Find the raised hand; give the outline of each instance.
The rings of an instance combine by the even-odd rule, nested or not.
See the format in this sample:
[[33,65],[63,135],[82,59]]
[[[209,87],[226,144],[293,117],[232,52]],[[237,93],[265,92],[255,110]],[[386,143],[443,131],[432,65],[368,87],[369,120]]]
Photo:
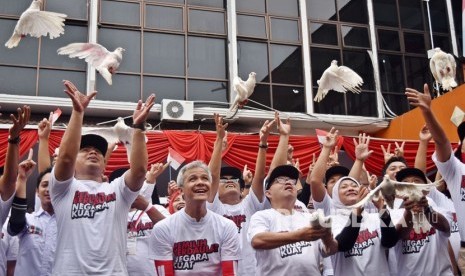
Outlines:
[[145,103],[142,103],[142,100],[139,100],[133,114],[133,124],[137,125],[140,124],[145,124],[149,114],[149,112],[153,106],[155,102],[155,94],[151,94],[146,100]]
[[327,167],[328,168],[335,166],[337,166],[341,163],[338,162],[338,152],[339,150],[337,146],[335,146],[333,150],[331,152],[328,158]]
[[383,145],[381,145],[382,153],[383,151],[384,161],[385,163],[390,159],[393,157],[394,157],[394,153],[391,153],[390,151],[391,147],[391,143],[390,145],[389,143],[386,150]]
[[337,143],[338,134],[338,130],[336,130],[333,126],[330,131],[327,134],[323,143],[323,147],[334,148]]
[[217,113],[214,114],[214,115],[216,131],[217,135],[217,139],[219,139],[223,140],[226,135],[226,128],[228,127],[228,123],[223,124],[223,118]]
[[162,163],[156,163],[151,165],[150,170],[147,171],[146,176],[146,181],[149,183],[155,183],[156,180],[158,176],[160,176],[166,169],[169,166],[170,162],[168,162],[164,164]]
[[251,183],[253,178],[253,174],[252,173],[248,168],[247,164],[245,164],[243,169],[242,176],[243,174],[243,179],[246,184],[249,183]]
[[409,104],[415,107],[420,107],[421,110],[425,111],[430,109],[431,107],[431,96],[429,88],[427,84],[424,84],[423,91],[423,93],[411,88],[406,88],[405,94],[407,97]]
[[10,117],[13,123],[9,130],[10,139],[14,139],[18,137],[19,137],[20,133],[24,128],[28,122],[30,118],[30,115],[31,111],[29,106],[25,105],[24,104],[23,108],[17,108],[17,117],[16,117],[12,114],[10,114]]
[[428,128],[425,124],[420,131],[419,136],[420,141],[424,141],[429,142],[432,138],[432,136]]
[[175,180],[170,180],[168,183],[168,194],[169,196],[176,192],[176,191],[180,189],[177,184]]
[[289,135],[291,131],[290,118],[287,118],[284,124],[279,117],[279,113],[277,112],[275,112],[275,120],[277,125],[277,129],[281,136],[282,135]]
[[264,145],[267,144],[267,141],[271,128],[276,121],[277,120],[272,120],[271,122],[267,120],[266,120],[263,125],[261,129],[260,130],[259,136],[260,140],[260,144]]
[[80,92],[75,86],[73,83],[67,80],[63,80],[64,84],[66,88],[65,93],[69,96],[72,101],[73,105],[73,109],[78,112],[84,112],[84,111],[87,107],[92,99],[94,98],[97,93],[96,91],[93,92],[89,95],[85,95]]
[[354,137],[353,141],[355,146],[355,155],[357,160],[365,161],[371,154],[374,151],[369,149],[370,136],[367,136],[364,132],[363,134],[359,134],[358,142]]
[[51,121],[53,116],[53,112],[50,112],[49,119],[43,118],[42,121],[39,122],[38,127],[38,134],[39,138],[43,138],[48,139],[51,131]]
[[18,166],[18,177],[20,177],[23,179],[27,179],[32,173],[33,172],[36,165],[36,162],[32,160],[33,155],[33,151],[31,148],[29,151],[28,158],[20,163]]
[[400,146],[399,145],[396,140],[395,144],[396,146],[396,147],[394,151],[394,155],[397,157],[403,157],[404,155],[404,150],[405,142],[404,140]]

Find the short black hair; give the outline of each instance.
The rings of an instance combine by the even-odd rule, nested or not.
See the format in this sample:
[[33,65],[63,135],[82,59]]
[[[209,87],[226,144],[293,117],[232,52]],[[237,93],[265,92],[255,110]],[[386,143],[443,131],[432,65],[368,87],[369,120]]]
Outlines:
[[397,162],[401,162],[405,164],[407,167],[407,162],[405,158],[396,156],[393,156],[386,162],[382,170],[382,174],[381,177],[385,177],[384,176],[386,173],[387,169],[391,163]]
[[51,173],[52,169],[52,167],[49,167],[47,168],[41,172],[39,174],[37,178],[36,188],[38,188],[43,178],[47,173]]

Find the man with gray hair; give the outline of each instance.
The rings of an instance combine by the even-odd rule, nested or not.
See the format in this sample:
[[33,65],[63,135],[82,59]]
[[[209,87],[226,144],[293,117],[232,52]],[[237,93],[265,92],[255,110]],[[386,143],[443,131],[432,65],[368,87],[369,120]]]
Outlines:
[[177,184],[184,191],[185,208],[179,211],[155,225],[152,232],[152,253],[158,275],[176,275],[189,275],[193,273],[197,275],[236,275],[237,262],[240,257],[239,237],[236,226],[232,221],[210,211],[205,206],[210,193],[212,182],[212,175],[207,165],[201,161],[194,161],[181,168],[177,178]]

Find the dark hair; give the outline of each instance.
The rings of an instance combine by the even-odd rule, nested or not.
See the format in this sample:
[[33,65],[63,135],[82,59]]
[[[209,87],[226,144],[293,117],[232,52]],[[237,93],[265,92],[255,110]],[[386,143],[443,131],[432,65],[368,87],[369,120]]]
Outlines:
[[385,177],[384,176],[386,173],[386,171],[390,164],[396,162],[401,162],[405,164],[407,167],[407,162],[405,158],[401,157],[393,156],[386,162],[382,170],[382,174],[381,177]]
[[36,188],[38,188],[42,179],[47,173],[51,173],[52,169],[52,167],[49,167],[47,168],[41,172],[39,174],[37,178]]

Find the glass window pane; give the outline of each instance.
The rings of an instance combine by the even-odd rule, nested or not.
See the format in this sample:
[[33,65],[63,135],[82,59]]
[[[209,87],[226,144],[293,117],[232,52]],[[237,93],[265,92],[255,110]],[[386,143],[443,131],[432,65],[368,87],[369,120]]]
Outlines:
[[271,39],[275,41],[293,41],[297,42],[300,41],[299,28],[299,22],[296,20],[290,20],[271,18]]
[[260,13],[264,14],[265,12],[265,0],[236,0],[236,10],[239,11],[249,12]]
[[411,53],[424,54],[426,53],[425,40],[424,34],[417,34],[404,32],[405,51]]
[[224,8],[224,0],[189,0],[186,2],[190,5],[194,5],[199,6],[209,7]]
[[393,55],[379,54],[379,60],[381,88],[382,91],[394,92],[395,93],[404,94],[405,89],[404,76],[404,70],[401,56]]
[[[449,36],[445,36],[433,35],[434,43],[434,47],[438,47],[442,50],[449,53],[452,53],[451,43],[450,38]],[[457,38],[457,42],[459,42],[459,38]],[[459,46],[459,53],[461,48]],[[428,37],[429,39],[429,36]]]
[[[449,31],[448,15],[446,7],[446,1],[429,1],[431,18],[431,23],[433,31],[433,32],[437,32],[448,33]],[[425,11],[424,17],[427,18],[427,12],[426,7],[424,13]],[[455,1],[450,1],[453,2]]]
[[146,6],[145,27],[152,28],[164,29],[179,30],[183,30],[183,8],[159,6],[147,5]]
[[299,11],[298,0],[285,0],[287,1],[279,0],[268,0],[268,13],[273,15],[277,15],[294,17],[298,17],[299,15]]
[[183,79],[167,78],[145,76],[143,77],[144,85],[143,99],[146,99],[150,94],[155,93],[156,97],[156,102],[160,104],[162,99],[170,99],[185,100],[185,82]]
[[246,41],[238,41],[238,69],[240,78],[246,79],[251,71],[256,73],[256,82],[269,82],[268,61],[268,55],[267,44],[263,43],[250,42]]
[[74,58],[70,58],[66,55],[58,55],[56,50],[67,45],[78,41],[82,42],[87,41],[87,27],[75,26],[69,25],[65,25],[65,33],[58,39],[52,39],[54,40],[46,39],[42,40],[41,53],[41,66],[47,66],[65,68],[75,69],[82,70],[86,70],[87,64],[83,59]]
[[420,30],[424,30],[422,14],[421,5],[423,1],[400,0],[398,0],[399,4],[400,15],[401,21],[401,25],[403,28]]
[[226,34],[225,19],[225,14],[222,12],[205,11],[199,10],[189,9],[189,31],[205,32],[212,33]]
[[269,85],[261,84],[257,84],[252,95],[248,98],[252,101],[248,101],[246,107],[248,106],[250,107],[257,108],[261,110],[267,109],[262,106],[251,102],[254,101],[266,106],[271,107],[271,100],[270,87]]
[[305,112],[305,91],[302,87],[298,87],[278,86],[272,85],[273,93],[273,108],[281,111],[300,112]]
[[342,26],[341,29],[342,35],[344,42],[344,47],[351,46],[369,48],[370,48],[369,36],[367,28],[353,27],[346,26]]
[[[2,44],[0,52],[0,63],[12,64],[27,65],[37,65],[38,39],[28,36],[23,38],[22,38],[18,46],[12,49],[5,48]],[[16,24],[16,20],[12,20],[0,19],[0,37],[5,38],[4,43],[10,38],[13,33]]]
[[237,32],[239,36],[246,36],[258,38],[267,38],[266,27],[265,17],[258,16],[238,15],[237,16]]
[[173,75],[184,76],[185,74],[185,60],[184,35],[176,35],[144,32],[144,73]]
[[355,72],[363,79],[364,83],[362,86],[362,90],[375,90],[372,62],[369,55],[366,51],[361,52],[349,51],[343,51],[343,64],[339,63],[339,65],[344,65],[350,68]]
[[318,86],[317,82],[321,77],[323,73],[331,64],[332,60],[341,61],[339,50],[333,50],[314,47],[311,47],[310,54],[311,52],[311,58],[312,78],[313,86]]
[[[206,81],[192,80],[188,80],[188,100],[195,101],[215,101],[227,103],[228,101],[228,90],[226,89],[228,84],[225,82]],[[205,103],[207,104],[201,106],[217,106],[219,105]]]
[[338,7],[340,19],[340,21],[350,22],[355,23],[368,24],[368,20],[367,5],[366,0],[337,0]]
[[158,2],[171,3],[175,3],[184,4],[185,2],[185,0],[144,0],[147,2]]
[[68,98],[67,94],[63,92],[64,88],[62,80],[68,80],[74,83],[77,88],[81,91],[85,91],[86,87],[86,73],[84,72],[57,70],[40,69],[39,74],[39,86],[38,95],[41,96]]
[[[327,94],[320,102],[313,102],[314,106],[315,113],[325,114],[346,115],[345,102],[345,94],[341,93],[331,90]],[[317,94],[318,87],[314,87],[313,91],[313,95]]]
[[321,44],[338,45],[338,43],[337,26],[332,24],[310,23],[311,37],[311,43]]
[[[34,96],[36,95],[36,69],[15,67],[0,66],[0,82],[1,84],[0,89],[0,93],[7,94],[21,95]],[[60,90],[63,91],[63,89]]]
[[306,0],[307,17],[312,19],[327,20],[332,20],[337,21],[337,17],[336,8],[334,0]]
[[379,49],[384,50],[396,51],[400,51],[400,46],[399,35],[397,31],[382,30],[378,30],[378,37]]
[[303,75],[302,56],[301,47],[297,46],[271,45],[271,58],[272,78],[272,82],[275,83],[300,84],[303,84]]
[[[76,19],[87,20],[87,13],[88,9],[87,5],[88,1],[84,0],[71,1],[53,0],[46,0],[46,10],[61,13],[67,14],[69,18]],[[14,1],[17,2],[22,2],[20,1]]]
[[377,117],[377,113],[376,94],[371,92],[365,92],[357,94],[352,93],[347,91],[346,95],[347,103],[348,115],[363,116],[373,117]]
[[375,22],[375,25],[381,26],[398,27],[398,25],[399,27],[396,1],[388,0],[378,0],[373,2]]
[[100,17],[100,22],[117,24],[139,26],[140,24],[140,5],[137,3],[120,2],[112,1],[101,0]]
[[137,102],[141,97],[140,76],[131,75],[117,74],[113,75],[113,85],[108,85],[106,81],[97,73],[96,88],[98,92],[96,98],[99,100],[121,101],[126,102]]
[[429,65],[429,60],[425,58],[414,57],[410,57],[406,56],[405,59],[405,68],[407,76],[407,87],[422,88],[424,83],[431,83],[433,80],[431,76]]
[[[385,100],[389,108],[397,115],[401,115],[406,112],[410,110],[410,109],[407,98],[403,95],[389,94],[385,94],[383,93],[384,100]],[[412,109],[414,108],[413,106]]]
[[98,31],[98,43],[106,47],[110,51],[114,51],[117,47],[121,47],[126,50],[123,54],[123,59],[118,70],[118,71],[123,72],[140,72],[141,51],[140,48],[141,47],[140,42],[140,32],[138,31],[119,30],[115,29],[99,28]]
[[189,76],[198,77],[213,78],[226,79],[226,65],[227,67],[226,59],[226,41],[223,39],[219,39],[188,36],[188,68]]
[[[15,15],[19,17],[30,5],[32,1],[2,1],[0,5],[0,14],[5,15]],[[14,29],[10,30],[13,31],[13,30]]]

